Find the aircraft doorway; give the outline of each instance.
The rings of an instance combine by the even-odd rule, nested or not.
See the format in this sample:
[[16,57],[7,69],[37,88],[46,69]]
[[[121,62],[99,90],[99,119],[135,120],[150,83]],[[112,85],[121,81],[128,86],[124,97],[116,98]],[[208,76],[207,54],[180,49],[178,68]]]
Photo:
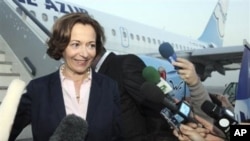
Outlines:
[[122,27],[120,27],[121,42],[122,47],[129,47],[129,41],[128,34],[128,30],[126,28]]

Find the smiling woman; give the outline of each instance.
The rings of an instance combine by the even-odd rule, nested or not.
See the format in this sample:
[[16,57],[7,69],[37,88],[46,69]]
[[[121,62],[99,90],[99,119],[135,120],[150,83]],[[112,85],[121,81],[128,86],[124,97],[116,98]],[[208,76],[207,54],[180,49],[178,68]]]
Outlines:
[[[60,66],[58,70],[47,75],[32,79],[27,86],[27,90],[22,96],[12,128],[9,141],[14,141],[16,138],[26,125],[31,124],[32,128],[32,133],[34,141],[44,141],[48,140],[62,120],[67,115],[74,114],[84,119],[88,122],[89,128],[86,139],[86,141],[108,141],[112,140],[117,141],[121,141],[120,120],[120,100],[117,82],[107,77],[97,73],[90,68],[94,58],[100,53],[105,41],[104,31],[99,23],[88,15],[83,13],[69,13],[71,14],[66,14],[58,19],[53,26],[52,34],[47,42],[48,46],[47,51],[48,55],[55,60],[63,59],[64,63]],[[65,136],[70,136],[70,134],[66,134]]]

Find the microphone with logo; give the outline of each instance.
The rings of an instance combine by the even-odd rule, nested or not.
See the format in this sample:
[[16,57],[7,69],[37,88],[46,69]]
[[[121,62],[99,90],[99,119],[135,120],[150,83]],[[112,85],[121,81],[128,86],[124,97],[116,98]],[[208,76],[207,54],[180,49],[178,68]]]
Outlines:
[[165,108],[163,108],[160,113],[168,122],[170,126],[178,131],[179,131],[179,125],[182,123],[191,122],[198,123],[190,116],[191,110],[189,104],[184,101],[179,102],[177,105],[167,98],[166,98],[164,94],[160,89],[160,88],[156,86],[149,82],[144,82],[141,87],[140,90],[141,93],[144,94],[146,99],[154,103],[158,104],[160,103],[167,107]]
[[215,119],[215,121],[214,125],[222,131],[224,131],[223,132],[227,138],[230,138],[230,125],[236,125],[239,123],[235,120],[234,116],[234,113],[228,109],[221,107],[217,106],[217,105],[207,100],[201,105],[201,109],[209,116]]
[[[159,47],[159,52],[163,58],[167,59],[171,64],[176,61],[177,57],[177,56],[173,48],[168,42],[166,42],[162,43]],[[176,67],[174,68],[177,70],[180,68]]]
[[148,66],[144,68],[142,72],[142,75],[145,80],[154,84],[162,90],[164,94],[167,94],[173,90],[171,86],[161,77],[159,73],[155,68],[151,66]]
[[82,118],[73,114],[70,114],[63,118],[59,125],[53,134],[50,138],[49,141],[84,141],[88,131],[88,126],[86,121]]

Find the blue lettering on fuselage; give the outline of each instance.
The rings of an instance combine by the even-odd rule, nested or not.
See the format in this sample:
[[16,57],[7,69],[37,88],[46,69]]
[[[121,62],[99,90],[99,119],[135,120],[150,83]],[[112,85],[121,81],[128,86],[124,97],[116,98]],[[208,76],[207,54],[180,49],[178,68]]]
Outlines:
[[46,0],[45,7],[45,8],[49,10],[53,9],[54,11],[58,12],[58,10],[55,4],[50,0]]
[[[87,10],[86,10],[82,8],[71,5],[57,1],[47,0],[45,0],[45,9],[50,10],[54,10],[55,12],[66,13],[64,14],[68,13],[79,12],[84,13],[88,13]],[[21,3],[23,3],[29,5],[38,7],[38,3],[34,3],[36,2],[33,0],[17,0]]]
[[31,0],[17,0],[22,3],[26,3],[26,1],[28,5],[37,6],[37,3],[35,3]]
[[50,0],[46,0],[46,5],[45,3],[46,7],[45,8],[49,10],[53,9],[54,11],[62,13],[66,13],[64,14],[68,13],[79,12],[86,13],[88,12],[84,9],[77,7],[71,5],[56,1],[54,2]]
[[60,6],[60,12],[63,13],[68,13],[79,12],[86,13],[88,12],[84,9],[69,5],[64,3],[58,2],[57,1],[54,3],[58,3]]

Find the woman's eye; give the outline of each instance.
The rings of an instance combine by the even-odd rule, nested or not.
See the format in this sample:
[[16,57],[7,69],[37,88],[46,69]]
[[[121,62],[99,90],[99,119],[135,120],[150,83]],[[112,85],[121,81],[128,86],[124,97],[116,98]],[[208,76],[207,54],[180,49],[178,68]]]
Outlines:
[[97,47],[96,46],[95,44],[90,44],[86,46],[88,47],[87,48],[93,49]]
[[95,44],[91,44],[90,47],[92,48],[96,48],[96,45]]
[[77,43],[72,43],[71,46],[74,47],[79,47],[79,44]]

